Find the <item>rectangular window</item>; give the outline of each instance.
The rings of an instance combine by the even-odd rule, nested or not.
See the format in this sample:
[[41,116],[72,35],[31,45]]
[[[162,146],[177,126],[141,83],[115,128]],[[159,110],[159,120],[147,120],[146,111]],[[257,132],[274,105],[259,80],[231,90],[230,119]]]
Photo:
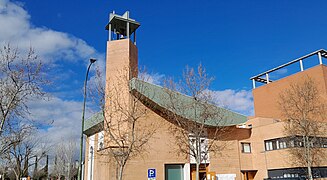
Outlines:
[[[210,163],[210,158],[209,154],[208,147],[209,140],[207,138],[203,137],[202,137],[197,140],[199,141],[198,143],[200,143],[200,153],[201,163]],[[198,155],[194,154],[197,152],[195,150],[197,147],[197,141],[195,137],[191,137],[190,135],[189,139],[190,143],[190,163],[194,163],[196,162],[195,157]]]
[[98,133],[98,143],[97,150],[101,150],[104,149],[104,131],[102,131]]
[[94,172],[94,151],[95,139],[95,135],[93,135],[88,138],[89,145],[88,146],[89,153],[88,151],[88,155],[87,162],[88,171],[88,175],[87,180],[93,180],[93,176],[92,176]]
[[285,141],[279,141],[279,148],[281,149],[283,149],[287,148],[286,143]]
[[250,143],[241,143],[242,147],[242,152],[245,153],[251,153],[251,147]]
[[327,137],[320,137],[319,140],[320,147],[325,148],[327,148]]
[[[268,175],[269,179],[305,179],[304,177],[306,176],[305,170],[302,169],[304,168],[285,168],[287,169],[282,169],[268,170]],[[312,168],[312,172],[317,176],[315,177],[324,177],[324,176],[321,172],[325,169],[321,168]],[[300,177],[302,178],[299,178]]]
[[274,150],[273,149],[273,142],[271,141],[265,141],[265,145],[266,151]]
[[298,143],[298,145],[297,143],[298,147],[303,147],[303,142],[301,141],[296,142]]
[[184,179],[183,174],[184,174],[184,170],[183,166],[185,165],[179,164],[166,164],[165,167],[165,180],[182,180]]
[[294,140],[290,140],[288,144],[289,144],[289,147],[294,147],[295,145],[294,144]]
[[306,141],[304,140],[302,136],[288,136],[290,137],[285,137],[267,140],[264,141],[265,150],[268,151],[282,149],[297,147],[301,148],[306,146],[306,143],[304,142],[308,142],[307,146],[308,145],[311,147],[318,147],[327,148],[327,138],[325,137],[308,137]]

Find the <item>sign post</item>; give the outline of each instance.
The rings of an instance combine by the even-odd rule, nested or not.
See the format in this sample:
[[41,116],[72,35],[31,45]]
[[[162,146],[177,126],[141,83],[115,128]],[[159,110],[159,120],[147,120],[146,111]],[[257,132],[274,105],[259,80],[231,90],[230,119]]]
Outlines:
[[156,169],[152,168],[154,169],[148,169],[148,180],[156,180]]

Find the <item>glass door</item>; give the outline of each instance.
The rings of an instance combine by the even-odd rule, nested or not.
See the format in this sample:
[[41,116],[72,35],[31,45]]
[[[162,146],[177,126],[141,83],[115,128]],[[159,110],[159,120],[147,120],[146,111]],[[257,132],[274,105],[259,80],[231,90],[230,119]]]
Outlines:
[[166,164],[165,167],[165,180],[183,180],[183,176],[184,172],[183,167],[185,165],[177,164]]

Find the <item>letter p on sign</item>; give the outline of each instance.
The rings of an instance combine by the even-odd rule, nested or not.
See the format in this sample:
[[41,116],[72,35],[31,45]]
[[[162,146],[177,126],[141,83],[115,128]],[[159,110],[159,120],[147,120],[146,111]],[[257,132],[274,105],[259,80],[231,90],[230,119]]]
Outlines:
[[148,179],[151,179],[149,178],[154,179],[156,178],[156,169],[148,169]]

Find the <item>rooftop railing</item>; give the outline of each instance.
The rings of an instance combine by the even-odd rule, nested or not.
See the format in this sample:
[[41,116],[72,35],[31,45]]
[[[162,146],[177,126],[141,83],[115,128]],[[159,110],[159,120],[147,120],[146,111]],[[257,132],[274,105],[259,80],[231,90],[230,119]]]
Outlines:
[[277,67],[269,70],[257,75],[250,78],[251,81],[252,79],[253,85],[253,89],[257,88],[256,87],[256,82],[262,83],[264,84],[268,84],[274,81],[270,79],[269,78],[269,74],[271,74],[271,73],[286,67],[293,64],[298,63],[299,63],[300,71],[304,71],[303,61],[308,59],[308,58],[316,55],[318,57],[319,63],[319,64],[323,64],[322,58],[327,58],[327,51],[323,49],[321,49],[316,51],[301,57],[284,64]]

